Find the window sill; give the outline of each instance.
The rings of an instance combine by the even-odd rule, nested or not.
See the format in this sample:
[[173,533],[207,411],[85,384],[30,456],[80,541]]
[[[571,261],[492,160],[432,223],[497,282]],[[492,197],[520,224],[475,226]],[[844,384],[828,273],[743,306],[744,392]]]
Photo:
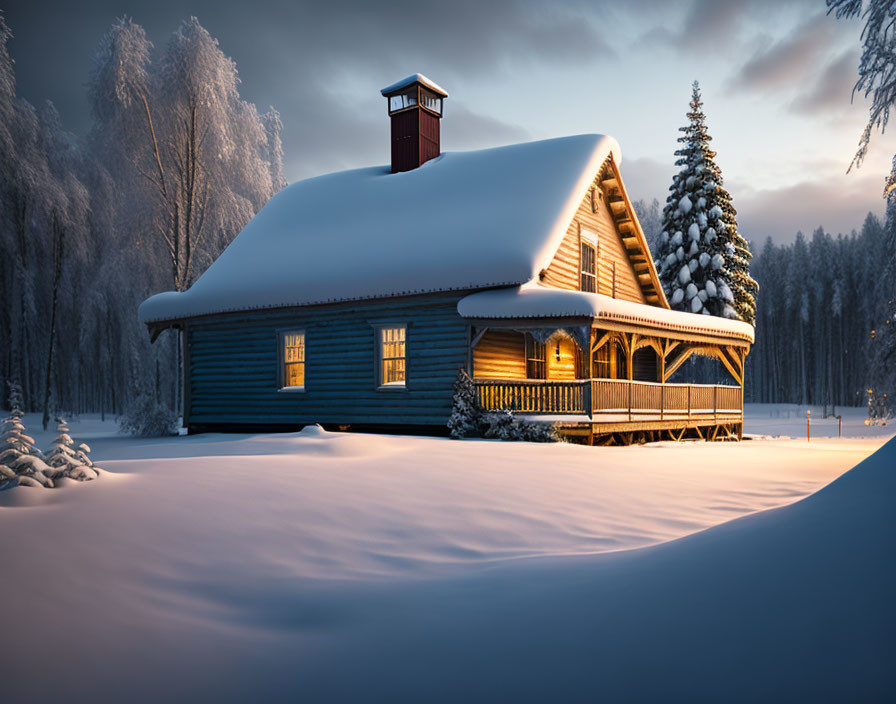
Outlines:
[[282,387],[278,389],[278,393],[305,393],[305,386],[289,386],[287,387]]
[[376,391],[397,392],[407,392],[407,387],[405,383],[392,383],[390,384],[384,384],[377,387]]

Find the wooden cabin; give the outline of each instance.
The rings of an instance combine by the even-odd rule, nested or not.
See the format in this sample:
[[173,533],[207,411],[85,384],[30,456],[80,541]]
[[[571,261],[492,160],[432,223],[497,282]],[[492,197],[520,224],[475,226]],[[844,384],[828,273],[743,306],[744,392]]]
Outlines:
[[[154,340],[164,328],[180,328],[184,347],[184,422],[190,431],[292,429],[312,422],[340,428],[438,431],[444,429],[451,410],[453,384],[460,367],[471,373],[485,409],[509,409],[530,419],[555,422],[564,434],[592,442],[622,442],[669,437],[739,438],[742,432],[744,362],[753,340],[753,328],[746,323],[670,310],[620,173],[620,147],[612,137],[588,134],[467,152],[440,152],[439,128],[446,91],[417,73],[384,89],[391,122],[392,165],[334,173],[293,183],[273,198],[188,291],[155,294],[138,311]],[[693,354],[716,358],[731,377],[727,385],[697,385],[670,379]]]

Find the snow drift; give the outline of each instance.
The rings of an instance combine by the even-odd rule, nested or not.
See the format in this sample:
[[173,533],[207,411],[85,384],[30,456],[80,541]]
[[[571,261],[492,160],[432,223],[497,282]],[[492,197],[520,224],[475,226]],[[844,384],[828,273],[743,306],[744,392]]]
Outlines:
[[[317,651],[302,669],[302,690],[344,701],[363,691],[394,701],[599,701],[884,701],[896,688],[896,569],[892,559],[896,552],[896,439],[871,457],[817,493],[793,505],[740,519],[658,547],[588,558],[549,559],[507,565],[467,578],[381,596],[369,619],[354,634],[349,646]],[[319,603],[323,612],[334,599],[322,591]],[[352,678],[338,677],[349,662]]]
[[[731,516],[801,497],[863,456],[877,441],[757,441],[739,444],[689,443],[608,449],[333,433],[312,427],[297,434],[90,440],[96,455],[115,474],[66,492],[4,492],[49,499],[40,506],[0,508],[1,528],[17,538],[0,547],[5,576],[39,608],[5,610],[0,617],[0,642],[8,651],[37,652],[48,642],[61,652],[90,651],[91,658],[59,658],[47,674],[14,667],[4,676],[4,695],[12,701],[98,700],[139,701],[181,700],[255,701],[547,701],[605,700],[668,701],[872,699],[894,685],[888,666],[893,659],[894,443],[808,500],[691,534]],[[603,553],[651,543],[656,547]]]

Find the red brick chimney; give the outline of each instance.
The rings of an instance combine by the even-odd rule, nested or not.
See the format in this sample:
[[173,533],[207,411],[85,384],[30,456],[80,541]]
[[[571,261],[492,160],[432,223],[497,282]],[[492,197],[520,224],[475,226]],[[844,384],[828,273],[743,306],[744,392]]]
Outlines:
[[414,74],[381,90],[381,94],[387,98],[391,125],[391,164],[393,173],[408,171],[418,167],[427,161],[440,155],[440,120],[442,116],[443,99],[449,96],[442,88],[421,74]]

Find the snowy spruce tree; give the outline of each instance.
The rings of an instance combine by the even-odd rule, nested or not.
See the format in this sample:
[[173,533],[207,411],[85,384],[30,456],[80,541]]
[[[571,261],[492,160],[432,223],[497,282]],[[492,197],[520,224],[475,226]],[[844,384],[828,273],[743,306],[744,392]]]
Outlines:
[[454,386],[452,412],[447,424],[452,438],[457,439],[474,436],[479,433],[482,412],[478,400],[475,386],[472,379],[464,368],[460,368]]
[[57,418],[57,436],[46,456],[46,462],[51,468],[49,473],[53,479],[64,477],[82,481],[96,479],[98,475],[92,462],[89,457],[90,447],[83,443],[76,445],[69,434],[70,430],[64,418]]
[[0,490],[16,486],[47,487],[51,489],[54,485],[48,473],[50,468],[44,461],[42,454],[35,446],[33,438],[26,434],[23,422],[24,413],[22,409],[23,398],[20,384],[10,382],[9,387],[9,399],[10,415],[0,423]]
[[675,152],[680,170],[674,177],[663,213],[663,230],[657,247],[656,266],[665,292],[672,309],[742,320],[754,324],[758,286],[749,273],[751,254],[749,244],[738,232],[735,212],[730,194],[724,189],[721,171],[715,162],[716,153],[709,148],[710,139],[703,110],[699,85],[695,80],[688,114],[689,124],[679,130],[684,134],[677,140],[683,146]]

